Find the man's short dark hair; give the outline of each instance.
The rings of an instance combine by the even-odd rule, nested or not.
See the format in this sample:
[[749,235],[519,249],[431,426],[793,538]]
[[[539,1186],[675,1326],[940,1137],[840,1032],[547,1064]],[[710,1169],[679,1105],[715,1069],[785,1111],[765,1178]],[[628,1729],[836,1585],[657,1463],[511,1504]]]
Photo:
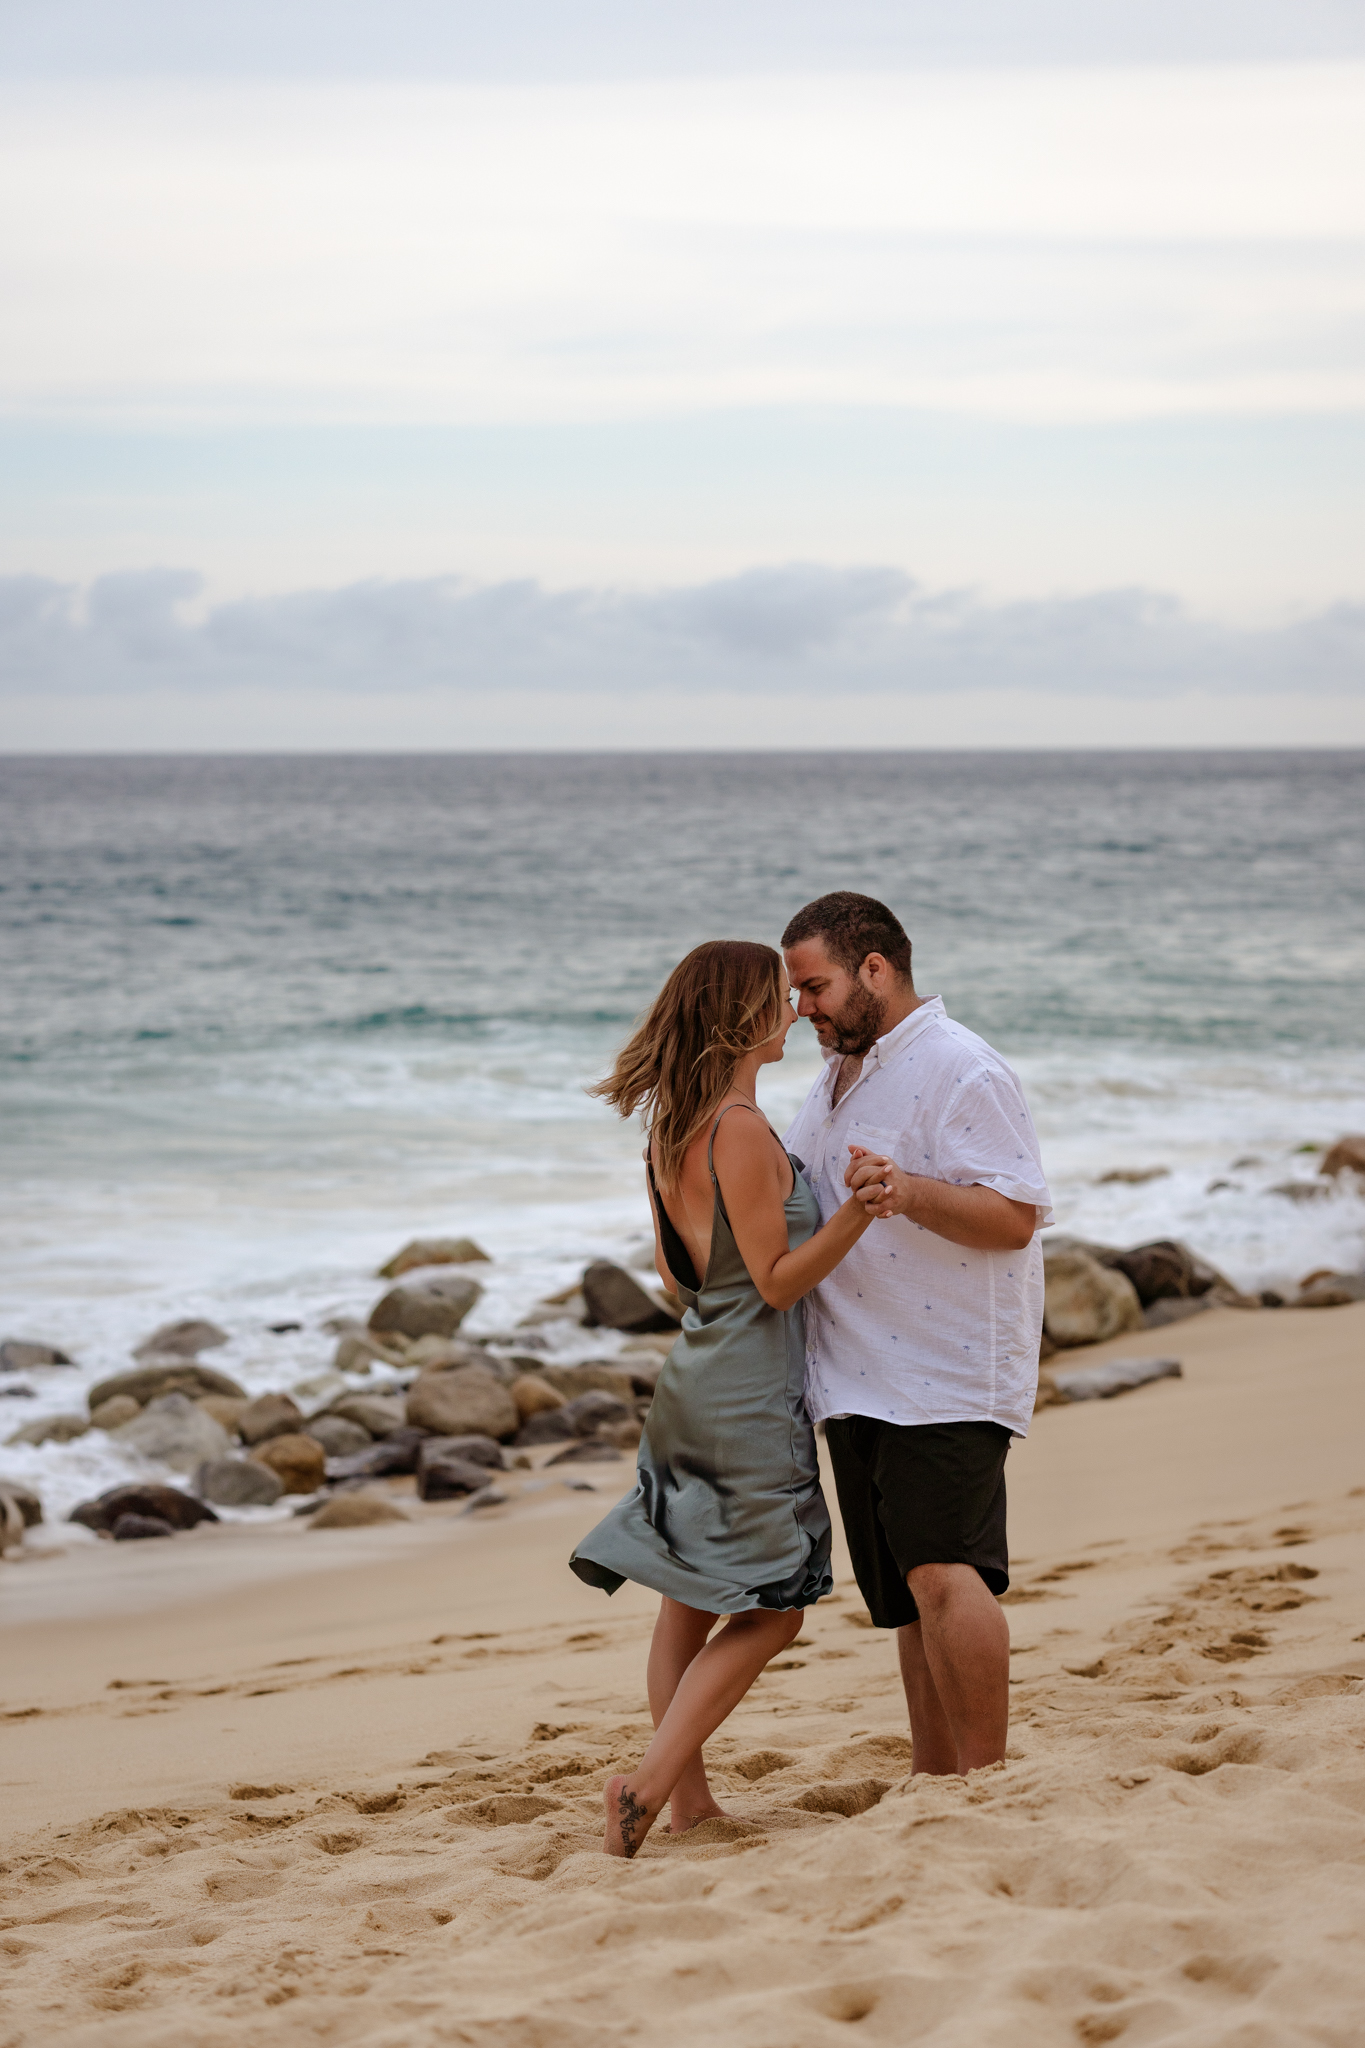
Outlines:
[[911,943],[901,923],[887,907],[876,899],[850,891],[836,891],[818,898],[797,912],[784,930],[781,943],[785,949],[812,939],[820,939],[833,962],[855,976],[869,954],[881,953],[902,979],[911,981]]

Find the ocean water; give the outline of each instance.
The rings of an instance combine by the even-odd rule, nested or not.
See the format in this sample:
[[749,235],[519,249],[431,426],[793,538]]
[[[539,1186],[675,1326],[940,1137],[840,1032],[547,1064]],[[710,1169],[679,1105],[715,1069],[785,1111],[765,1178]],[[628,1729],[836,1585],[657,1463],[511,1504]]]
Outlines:
[[[327,1366],[324,1316],[368,1308],[377,1264],[411,1234],[469,1232],[494,1256],[470,1329],[500,1330],[594,1255],[629,1256],[649,1235],[637,1133],[585,1093],[677,957],[709,935],[776,939],[794,908],[830,887],[858,887],[893,904],[914,939],[916,981],[1018,1066],[1041,1131],[1060,1227],[1113,1242],[1180,1234],[1246,1287],[1291,1284],[1312,1267],[1365,1265],[1365,1204],[1352,1186],[1298,1204],[1273,1190],[1316,1178],[1313,1147],[1365,1122],[1365,754],[921,754],[15,759],[0,762],[0,1099],[7,1220],[0,1244],[0,1332],[58,1342],[81,1369],[25,1375],[33,1398],[0,1398],[0,1434],[51,1409],[79,1407],[89,1380],[127,1365],[129,1346],[169,1316],[206,1313],[233,1333],[209,1358],[254,1388],[304,1382]],[[0,1449],[0,1468],[39,1484],[55,1511],[136,1463],[99,1434],[68,1447]],[[819,1068],[813,1036],[799,1025],[763,1096],[779,1128]],[[1107,1171],[1164,1168],[1143,1183],[1102,1182]]]

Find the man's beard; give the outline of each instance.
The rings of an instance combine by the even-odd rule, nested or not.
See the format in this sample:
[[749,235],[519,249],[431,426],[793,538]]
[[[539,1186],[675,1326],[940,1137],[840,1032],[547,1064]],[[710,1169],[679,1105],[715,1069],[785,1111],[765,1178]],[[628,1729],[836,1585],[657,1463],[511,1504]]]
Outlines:
[[882,1032],[886,1004],[860,982],[854,988],[841,1010],[836,1014],[828,1013],[828,1027],[832,1033],[833,1049],[843,1056],[865,1056]]

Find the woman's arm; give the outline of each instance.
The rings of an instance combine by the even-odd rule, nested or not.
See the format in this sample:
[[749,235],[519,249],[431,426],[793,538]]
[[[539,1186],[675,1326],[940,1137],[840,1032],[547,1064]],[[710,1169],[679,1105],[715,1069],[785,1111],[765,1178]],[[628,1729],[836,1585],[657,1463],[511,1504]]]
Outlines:
[[734,1238],[748,1271],[763,1299],[773,1308],[787,1310],[838,1265],[872,1220],[871,1210],[854,1195],[804,1245],[789,1249],[784,1203],[789,1193],[790,1164],[759,1114],[728,1115],[716,1131],[713,1156]]

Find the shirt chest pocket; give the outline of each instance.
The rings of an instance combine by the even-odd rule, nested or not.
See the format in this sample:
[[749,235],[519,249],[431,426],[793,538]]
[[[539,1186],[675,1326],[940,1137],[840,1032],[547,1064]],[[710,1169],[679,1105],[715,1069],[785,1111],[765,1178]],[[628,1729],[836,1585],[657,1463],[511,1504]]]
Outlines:
[[883,1155],[904,1169],[908,1169],[905,1134],[902,1130],[854,1118],[848,1128],[845,1141],[848,1146],[857,1146],[869,1152]]

